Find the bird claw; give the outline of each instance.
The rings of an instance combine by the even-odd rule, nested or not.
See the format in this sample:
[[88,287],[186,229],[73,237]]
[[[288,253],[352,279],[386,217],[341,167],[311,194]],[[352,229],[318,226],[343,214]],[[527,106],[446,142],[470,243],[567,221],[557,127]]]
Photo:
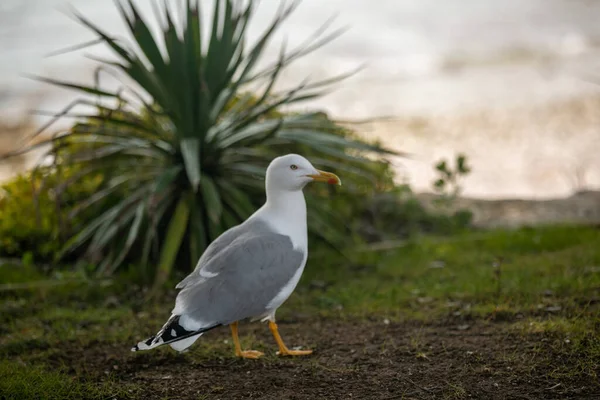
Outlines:
[[239,352],[241,353],[235,354],[239,357],[247,359],[257,359],[263,356],[264,354],[263,352],[252,350],[246,350],[244,351]]
[[281,350],[276,353],[279,356],[302,356],[309,355],[313,353],[313,350],[294,350],[284,349],[286,350]]

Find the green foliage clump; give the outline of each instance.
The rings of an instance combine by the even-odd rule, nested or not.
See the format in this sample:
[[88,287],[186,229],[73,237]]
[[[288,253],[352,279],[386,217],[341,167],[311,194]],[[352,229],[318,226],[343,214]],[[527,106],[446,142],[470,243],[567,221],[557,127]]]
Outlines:
[[356,222],[358,230],[364,238],[371,242],[392,239],[407,239],[421,234],[448,235],[463,231],[471,227],[472,213],[467,210],[461,210],[451,213],[441,209],[437,211],[427,209],[407,185],[402,185],[386,192],[374,193],[365,202],[360,219]]
[[47,192],[35,200],[33,183],[30,174],[21,176],[2,187],[0,197],[0,256],[20,256],[34,247],[43,257],[57,251],[58,243],[57,232],[53,229],[57,226],[56,218],[55,202],[51,201]]
[[[264,172],[273,157],[292,152],[308,156],[314,164],[344,176],[344,181],[361,190],[378,179],[373,176],[387,167],[371,160],[393,152],[353,137],[320,112],[280,113],[279,109],[317,98],[326,92],[329,86],[343,77],[302,84],[283,90],[276,90],[276,83],[286,66],[336,37],[336,32],[324,37],[317,35],[303,47],[287,52],[283,48],[278,61],[257,69],[273,34],[295,9],[297,3],[282,6],[274,19],[254,43],[248,44],[246,29],[255,12],[255,2],[215,1],[208,38],[203,38],[206,16],[197,1],[189,1],[178,19],[166,4],[160,13],[163,20],[162,35],[154,35],[132,1],[116,4],[131,33],[130,43],[119,41],[84,17],[76,13],[76,19],[112,51],[117,61],[102,61],[98,71],[116,70],[122,80],[135,83],[117,91],[105,90],[100,84],[82,85],[48,79],[43,81],[109,100],[105,102],[82,99],[73,105],[93,106],[96,111],[77,115],[81,121],[65,133],[35,146],[51,144],[52,166],[40,168],[47,175],[60,176],[59,171],[77,171],[71,183],[99,175],[100,184],[84,198],[68,206],[69,237],[63,254],[80,255],[101,274],[108,275],[129,263],[157,266],[147,271],[160,284],[168,278],[177,264],[187,271],[194,266],[205,247],[226,229],[243,221],[264,201]],[[310,231],[332,244],[347,233],[347,226],[334,218],[331,208],[323,209],[321,200],[330,189],[320,188],[307,192],[311,209]],[[60,179],[47,186],[50,193],[66,183]],[[73,216],[90,215],[75,222]]]
[[[379,194],[394,188],[392,168],[382,158],[393,153],[377,143],[367,143],[320,112],[280,112],[281,108],[320,97],[338,78],[303,84],[281,91],[275,90],[278,77],[290,63],[333,39],[335,33],[279,56],[278,61],[261,69],[256,68],[273,33],[294,10],[297,3],[283,7],[256,42],[248,46],[245,28],[254,15],[255,5],[231,1],[216,2],[209,37],[202,39],[204,14],[196,1],[189,1],[178,22],[166,4],[162,12],[165,21],[160,38],[152,34],[133,2],[117,3],[132,36],[131,47],[115,39],[81,15],[75,17],[112,51],[118,61],[102,62],[99,71],[115,67],[124,81],[136,82],[117,91],[103,90],[99,84],[81,85],[47,79],[41,80],[110,101],[79,100],[75,105],[92,106],[95,111],[77,115],[80,121],[67,131],[35,146],[49,145],[53,165],[37,167],[35,175],[22,177],[7,186],[0,239],[6,241],[4,254],[17,256],[33,250],[35,259],[47,260],[67,257],[82,259],[100,275],[108,275],[131,264],[146,268],[143,275],[161,285],[176,267],[189,272],[209,243],[228,228],[243,221],[264,202],[264,169],[273,158],[287,153],[303,154],[317,166],[342,176],[344,189],[315,185],[306,189],[311,240],[339,247],[360,236],[360,223],[371,207],[377,210],[375,230],[413,230],[415,206],[381,213]],[[416,214],[420,224],[429,222],[425,213]],[[32,185],[37,194],[23,190]],[[29,214],[19,219],[22,208]]]
[[90,213],[84,213],[75,218],[66,218],[74,209],[74,205],[88,198],[98,188],[102,177],[89,175],[86,179],[79,180],[74,184],[67,184],[73,179],[74,174],[64,170],[62,176],[55,171],[46,174],[41,171],[33,171],[18,176],[0,187],[0,257],[15,257],[20,258],[30,254],[36,262],[53,262],[59,253],[72,226],[90,217]]
[[[283,6],[255,43],[247,45],[246,29],[255,12],[255,4],[229,1],[215,2],[209,38],[203,38],[205,16],[197,1],[189,1],[178,19],[166,4],[161,13],[165,23],[160,37],[153,34],[133,2],[116,4],[130,31],[133,45],[118,41],[81,15],[75,17],[112,51],[117,61],[101,61],[100,70],[116,68],[123,80],[136,82],[117,91],[104,90],[97,85],[81,85],[47,79],[43,81],[110,100],[113,105],[83,100],[77,104],[94,105],[98,112],[79,116],[84,119],[63,135],[49,141],[56,169],[77,169],[81,180],[94,173],[101,176],[101,183],[90,197],[73,206],[79,213],[100,206],[102,210],[76,228],[66,245],[66,251],[83,251],[87,259],[96,265],[99,273],[110,274],[128,261],[144,264],[155,263],[157,282],[165,281],[176,263],[192,267],[205,247],[224,230],[246,219],[262,201],[264,184],[261,180],[268,162],[276,156],[292,151],[309,155],[317,166],[324,160],[328,166],[346,175],[369,173],[372,163],[367,156],[389,153],[382,148],[339,134],[339,127],[319,113],[278,113],[277,109],[320,97],[329,85],[342,77],[300,85],[278,92],[274,87],[283,69],[295,60],[330,41],[337,33],[324,37],[317,36],[306,46],[287,52],[283,50],[276,62],[261,69],[256,68],[272,35],[295,9],[297,3]],[[312,232],[323,232],[316,224],[327,216],[322,213],[312,218]],[[248,93],[248,87],[260,88],[257,93]]]

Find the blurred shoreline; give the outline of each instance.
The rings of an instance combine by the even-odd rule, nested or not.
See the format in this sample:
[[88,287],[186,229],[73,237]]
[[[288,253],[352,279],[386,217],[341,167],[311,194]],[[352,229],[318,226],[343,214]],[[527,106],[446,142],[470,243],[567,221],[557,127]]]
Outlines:
[[[560,224],[600,225],[600,191],[581,191],[567,197],[541,200],[514,199],[510,198],[491,200],[463,197],[458,197],[446,208],[441,209],[451,212],[467,210],[473,214],[472,225],[479,228],[517,228],[525,226],[555,225]],[[439,213],[440,207],[436,200],[440,200],[438,195],[422,193],[415,196],[427,209]]]

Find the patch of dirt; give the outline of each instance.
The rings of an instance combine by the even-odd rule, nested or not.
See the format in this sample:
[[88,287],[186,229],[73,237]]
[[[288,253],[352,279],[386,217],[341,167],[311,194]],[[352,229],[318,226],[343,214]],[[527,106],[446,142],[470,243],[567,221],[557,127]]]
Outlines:
[[[125,384],[136,384],[142,388],[138,396],[144,399],[426,399],[569,399],[600,398],[600,384],[592,378],[577,376],[557,379],[555,372],[557,365],[568,370],[568,361],[559,355],[551,355],[551,347],[544,347],[541,337],[528,337],[507,333],[506,322],[447,321],[431,324],[414,323],[396,324],[385,321],[346,321],[323,319],[306,321],[279,322],[280,331],[289,347],[308,343],[316,350],[312,356],[282,360],[274,356],[276,348],[265,323],[241,324],[240,329],[243,341],[252,340],[258,349],[266,351],[268,356],[258,360],[242,360],[234,357],[228,328],[223,327],[208,333],[198,341],[188,355],[178,354],[170,349],[134,353],[128,352],[132,343],[115,344],[101,343],[84,349],[68,345],[55,355],[55,361],[100,381],[109,378]],[[214,351],[203,351],[202,346],[214,346]],[[553,360],[552,366],[543,362],[548,357]]]

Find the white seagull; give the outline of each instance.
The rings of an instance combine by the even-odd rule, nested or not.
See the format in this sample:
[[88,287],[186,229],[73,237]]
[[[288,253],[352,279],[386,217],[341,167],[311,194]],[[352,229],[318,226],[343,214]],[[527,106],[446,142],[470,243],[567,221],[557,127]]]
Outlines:
[[230,325],[236,356],[253,359],[262,356],[262,352],[251,350],[242,350],[238,337],[238,321],[246,319],[269,321],[269,327],[279,348],[278,355],[291,356],[312,354],[312,350],[289,350],[279,334],[275,318],[276,311],[292,293],[301,277],[308,256],[307,239],[307,213],[305,199],[302,191],[306,184],[315,181],[341,185],[341,181],[335,174],[318,170],[304,157],[294,154],[288,154],[274,159],[266,170],[266,203],[243,223],[228,230],[211,243],[201,257],[194,271],[176,286],[180,290],[171,316],[157,334],[135,345],[131,351],[148,350],[167,343],[176,351],[183,351],[193,344],[204,332],[222,325]]

